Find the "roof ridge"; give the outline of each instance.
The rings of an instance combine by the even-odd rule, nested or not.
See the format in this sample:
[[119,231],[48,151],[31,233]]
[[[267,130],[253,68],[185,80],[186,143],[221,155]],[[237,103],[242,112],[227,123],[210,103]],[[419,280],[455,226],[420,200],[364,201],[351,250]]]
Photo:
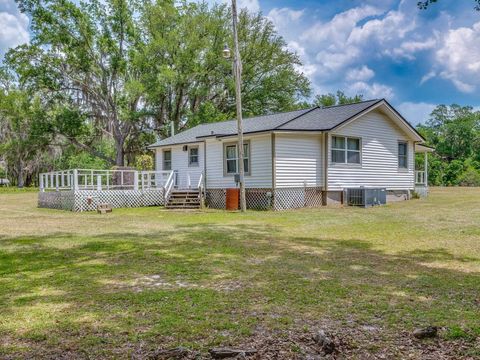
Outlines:
[[[303,111],[307,112],[317,107],[310,107],[310,108],[291,110],[287,111],[277,112],[269,114],[264,114],[260,115],[250,116],[246,118],[243,118],[243,120],[247,120],[268,116],[270,116],[282,114],[286,114],[299,111]],[[202,123],[196,126],[203,125],[218,124],[230,122],[235,121],[237,121],[236,118],[232,119],[220,121],[216,122]],[[189,129],[194,129],[192,128],[191,128]]]
[[354,105],[368,102],[384,100],[382,98],[380,99],[374,99],[364,100],[356,102],[344,104],[339,104],[327,106],[321,107],[319,106],[320,109],[326,109],[336,107],[346,106],[350,105]]

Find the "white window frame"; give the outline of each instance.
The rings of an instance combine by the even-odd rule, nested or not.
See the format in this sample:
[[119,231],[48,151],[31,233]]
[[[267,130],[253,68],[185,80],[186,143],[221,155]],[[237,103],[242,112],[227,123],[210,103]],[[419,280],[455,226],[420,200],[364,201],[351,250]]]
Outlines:
[[[170,148],[168,149],[163,149],[162,152],[162,170],[167,171],[171,171],[172,169],[172,162],[173,154],[171,149]],[[165,155],[166,152],[170,152],[170,161],[169,159],[170,165],[170,169],[166,169],[165,164],[166,164]]]
[[[331,139],[330,154],[331,164],[336,165],[357,166],[357,167],[362,165],[362,138],[358,137],[351,136],[337,135],[332,135]],[[333,151],[344,151],[344,162],[337,162],[333,160]],[[359,146],[359,150],[354,150],[348,149],[348,140],[351,139],[358,140]],[[359,162],[348,162],[348,152],[357,152],[359,155]],[[344,142],[344,148],[337,148],[333,147],[333,138],[343,138]]]
[[[199,146],[189,146],[188,149],[188,166],[191,167],[199,167],[200,154],[199,150]],[[197,154],[192,156],[196,156],[197,160],[196,162],[192,162],[192,157],[191,150],[197,150]]]
[[[409,166],[408,155],[409,157],[408,141],[404,140],[399,140],[397,144],[397,161],[398,169],[401,171],[408,171]],[[405,155],[400,155],[400,146],[401,144],[405,145]],[[404,157],[405,159],[405,166],[400,166],[400,157]]]
[[[233,176],[239,172],[238,165],[238,142],[227,142],[223,144],[223,155],[224,173],[224,177]],[[227,147],[235,146],[235,158],[229,160],[235,160],[235,172],[227,172],[227,148]],[[247,160],[248,167],[248,171],[245,171],[245,176],[251,176],[251,145],[249,140],[245,140],[243,145],[247,145],[248,152],[244,153],[244,160]]]

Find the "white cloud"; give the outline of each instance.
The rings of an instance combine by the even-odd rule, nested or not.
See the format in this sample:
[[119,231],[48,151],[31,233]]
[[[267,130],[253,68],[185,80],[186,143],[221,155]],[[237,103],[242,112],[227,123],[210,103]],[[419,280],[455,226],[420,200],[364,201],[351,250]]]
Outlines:
[[[352,84],[361,91],[367,96],[393,97],[393,91],[391,87],[378,83],[369,83],[376,73],[365,65],[358,66],[386,56],[397,58],[413,59],[416,52],[425,50],[434,46],[431,40],[424,43],[419,39],[413,40],[411,38],[418,26],[416,5],[401,1],[398,8],[387,11],[376,6],[366,5],[352,8],[337,14],[328,21],[316,21],[294,39],[299,48],[303,49],[302,53],[297,52],[303,62],[307,64],[314,77],[312,81],[324,86],[334,83],[341,88],[349,88]],[[285,29],[296,28],[295,22],[284,15],[281,23]],[[306,12],[299,23],[303,23]]]
[[420,85],[424,84],[424,83],[433,78],[437,76],[437,75],[436,71],[432,70],[431,70],[421,78]]
[[349,81],[367,81],[374,77],[375,73],[373,73],[375,72],[366,66],[364,64],[361,68],[357,68],[348,70],[346,74],[346,80]]
[[410,60],[415,60],[415,54],[421,51],[431,50],[431,49],[435,48],[437,44],[437,40],[435,38],[431,38],[423,41],[416,41],[408,40],[401,43],[401,45],[390,50],[386,50],[386,54],[391,56],[394,58],[399,59],[404,58]]
[[304,10],[295,10],[288,8],[274,8],[267,14],[267,18],[270,19],[277,29],[279,31],[285,30],[288,31],[291,24],[296,22],[301,19],[304,13]]
[[471,28],[467,27],[462,27],[455,29],[451,29],[444,37],[442,43],[436,52],[435,57],[437,63],[437,67],[441,68],[440,76],[445,79],[450,80],[460,91],[468,93],[474,92],[477,88],[477,85],[480,81],[480,49],[479,45],[480,33],[480,22],[476,22]]
[[245,8],[252,12],[256,12],[260,11],[260,7],[259,2],[258,0],[238,0],[238,8],[241,9]]
[[330,43],[335,47],[341,44],[345,44],[353,30],[356,28],[358,22],[367,18],[368,17],[382,14],[382,10],[372,6],[366,6],[356,7],[337,14],[329,21],[325,23],[319,22],[316,23],[302,35],[301,39],[313,43],[322,43],[326,41]]
[[[243,9],[245,8],[251,12],[256,12],[260,11],[260,7],[259,0],[238,0],[237,2],[237,6],[238,10]],[[231,6],[231,0],[193,0],[197,2],[201,2],[205,1],[210,5],[221,3],[228,4],[226,5]]]
[[0,12],[0,58],[10,48],[25,43],[29,42],[29,38],[28,27],[29,21],[27,16],[21,13],[13,14],[5,12]]
[[349,86],[349,92],[352,92],[356,94],[361,94],[365,96],[363,97],[367,99],[378,98],[385,98],[388,100],[394,98],[394,91],[392,87],[374,82],[372,85],[363,81],[359,81],[354,83]]
[[415,125],[417,124],[426,122],[429,118],[430,114],[434,109],[437,106],[434,104],[422,102],[417,103],[411,102],[403,102],[396,107],[403,116],[411,123]]

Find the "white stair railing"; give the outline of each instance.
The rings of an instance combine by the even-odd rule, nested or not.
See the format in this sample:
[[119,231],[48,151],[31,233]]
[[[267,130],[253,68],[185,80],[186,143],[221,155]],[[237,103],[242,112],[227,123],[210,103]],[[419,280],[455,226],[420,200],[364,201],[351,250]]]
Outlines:
[[200,206],[203,207],[203,184],[203,172],[201,172],[199,178],[197,186],[199,193]]
[[170,196],[172,190],[175,184],[176,178],[176,173],[173,171],[171,171],[170,174],[167,179],[164,186],[164,199],[166,204]]

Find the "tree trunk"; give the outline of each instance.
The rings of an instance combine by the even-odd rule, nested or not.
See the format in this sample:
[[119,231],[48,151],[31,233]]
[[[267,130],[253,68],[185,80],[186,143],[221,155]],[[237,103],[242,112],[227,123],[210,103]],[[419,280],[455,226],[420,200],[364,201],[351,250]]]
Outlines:
[[124,156],[123,139],[115,139],[116,153],[115,165],[118,166],[124,166]]
[[22,188],[24,187],[23,170],[23,162],[22,160],[18,160],[16,167],[17,177],[17,186],[18,188]]

